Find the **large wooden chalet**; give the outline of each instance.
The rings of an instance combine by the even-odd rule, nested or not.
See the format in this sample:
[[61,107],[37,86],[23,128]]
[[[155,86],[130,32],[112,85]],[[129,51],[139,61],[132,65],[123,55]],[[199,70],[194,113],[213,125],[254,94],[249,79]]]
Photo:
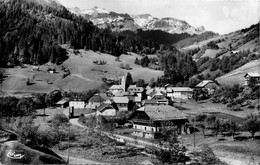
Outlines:
[[130,117],[129,119],[132,120],[133,124],[134,131],[134,135],[143,137],[155,139],[159,137],[162,130],[163,123],[167,121],[169,121],[173,123],[173,127],[175,127],[177,131],[178,134],[180,134],[186,130],[184,125],[188,122],[187,117],[187,116],[177,109],[171,106],[167,105],[162,105],[158,106],[158,105],[154,106],[148,105],[150,106],[145,106],[140,108],[133,113]]

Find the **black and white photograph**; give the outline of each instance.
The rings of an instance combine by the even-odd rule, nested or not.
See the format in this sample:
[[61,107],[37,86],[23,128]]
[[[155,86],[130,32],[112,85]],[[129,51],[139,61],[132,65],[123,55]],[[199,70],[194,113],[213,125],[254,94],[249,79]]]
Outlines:
[[260,10],[260,0],[254,0],[0,0],[0,164],[48,164],[131,165],[260,165]]

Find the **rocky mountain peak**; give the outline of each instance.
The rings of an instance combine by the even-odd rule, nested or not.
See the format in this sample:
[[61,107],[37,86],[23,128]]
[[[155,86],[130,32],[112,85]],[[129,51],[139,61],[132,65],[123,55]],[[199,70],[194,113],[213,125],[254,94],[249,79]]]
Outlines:
[[[149,30],[159,30],[164,31],[170,33],[181,33],[198,34],[202,33],[206,31],[204,27],[203,26],[199,27],[193,27],[190,25],[185,21],[170,17],[158,18],[154,17],[150,14],[146,13],[146,14],[133,15],[116,13],[117,12],[110,12],[103,8],[100,8],[96,6],[95,6],[91,9],[79,10],[79,8],[74,8],[68,9],[72,12],[78,15],[80,15],[84,16],[88,15],[86,18],[93,22],[94,24],[99,26],[102,28],[108,26],[103,26],[109,24],[113,27],[117,27],[120,23],[121,30],[130,30],[135,31],[136,29]],[[128,27],[126,28],[123,27]]]

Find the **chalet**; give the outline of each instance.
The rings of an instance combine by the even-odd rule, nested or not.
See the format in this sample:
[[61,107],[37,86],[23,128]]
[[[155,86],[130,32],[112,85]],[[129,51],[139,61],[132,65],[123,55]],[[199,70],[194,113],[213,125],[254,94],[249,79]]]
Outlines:
[[69,98],[64,98],[62,99],[56,103],[56,107],[59,107],[63,109],[64,108],[68,107],[69,105]]
[[101,94],[96,94],[90,98],[87,106],[89,108],[96,109],[98,107],[108,99],[109,98],[105,96],[107,95]]
[[203,81],[196,85],[195,88],[203,90],[209,94],[207,95],[211,95],[213,94],[215,90],[219,89],[219,85],[215,82],[211,80],[203,80]]
[[39,71],[40,69],[40,67],[38,66],[33,66],[32,69],[32,71]]
[[69,107],[72,108],[77,109],[81,109],[85,108],[85,102],[80,100],[74,100],[69,102]]
[[244,76],[245,83],[243,84],[246,86],[248,86],[250,81],[250,79],[254,79],[256,84],[256,85],[260,85],[260,74],[258,73],[246,73]]
[[113,97],[113,99],[112,99],[115,104],[116,104],[119,109],[119,110],[126,111],[128,110],[127,107],[129,100],[129,98],[124,96],[125,97]]
[[144,101],[144,105],[168,105],[169,104],[169,100],[167,98],[163,98],[161,99],[156,99],[146,100]]
[[154,90],[154,91],[149,94],[147,99],[149,100],[152,99],[161,99],[165,97],[166,97],[166,90],[165,92],[159,91]]
[[50,73],[54,74],[55,72],[56,74],[56,69],[51,69],[50,67],[47,71]]
[[155,139],[159,137],[164,125],[164,123],[168,121],[172,123],[172,127],[176,128],[178,134],[180,134],[185,131],[185,125],[188,121],[187,116],[174,107],[167,105],[162,105],[158,106],[145,106],[140,108],[133,113],[129,118],[130,121],[131,119],[133,123],[134,133],[135,136],[139,136],[147,138]]
[[123,92],[124,91],[124,87],[121,85],[112,85],[109,89],[108,91],[113,95],[118,92]]
[[166,88],[162,87],[149,88],[148,86],[146,93],[148,97],[148,100],[152,98],[155,94],[166,94]]
[[175,99],[188,99],[192,98],[193,94],[193,89],[192,89],[188,87],[167,87],[166,91],[167,93],[167,97],[169,97]]
[[129,91],[123,92],[125,91],[121,91],[119,92],[115,92],[114,95],[116,97],[125,97],[123,96],[131,98],[133,101],[133,98],[137,96],[137,94],[133,92],[127,92]]
[[111,104],[105,104],[105,103],[101,105],[97,108],[96,114],[97,116],[101,115],[102,116],[115,116],[117,111]]
[[130,92],[134,92],[133,93],[137,94],[138,97],[142,97],[142,92],[144,91],[143,87],[138,87],[135,85],[131,85],[128,87],[128,91]]

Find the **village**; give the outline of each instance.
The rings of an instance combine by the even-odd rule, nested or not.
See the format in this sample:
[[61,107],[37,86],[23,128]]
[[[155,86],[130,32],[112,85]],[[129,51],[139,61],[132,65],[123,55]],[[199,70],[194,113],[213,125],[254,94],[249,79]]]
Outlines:
[[[126,125],[133,128],[132,134],[135,136],[151,139],[156,139],[160,133],[162,127],[160,123],[170,121],[174,123],[174,127],[176,127],[178,134],[181,134],[193,132],[193,128],[192,124],[188,124],[190,117],[194,117],[194,114],[189,114],[189,112],[178,109],[182,104],[191,100],[197,101],[204,97],[209,98],[215,93],[213,92],[221,87],[218,83],[211,80],[203,80],[193,88],[187,87],[172,87],[168,84],[164,87],[150,87],[149,85],[145,88],[130,84],[132,77],[128,74],[122,77],[119,85],[112,85],[106,93],[97,93],[89,99],[87,103],[79,99],[71,100],[64,98],[56,103],[56,107],[63,109],[66,109],[70,112],[66,114],[71,118],[79,117],[81,115],[88,113],[98,116],[107,117],[109,118],[118,116],[118,114],[125,114],[129,117],[122,126]],[[248,86],[250,77],[259,82],[260,76],[258,73],[247,73],[244,77],[245,81],[243,85]],[[118,127],[118,123],[113,123]],[[206,114],[208,112],[201,112]]]

